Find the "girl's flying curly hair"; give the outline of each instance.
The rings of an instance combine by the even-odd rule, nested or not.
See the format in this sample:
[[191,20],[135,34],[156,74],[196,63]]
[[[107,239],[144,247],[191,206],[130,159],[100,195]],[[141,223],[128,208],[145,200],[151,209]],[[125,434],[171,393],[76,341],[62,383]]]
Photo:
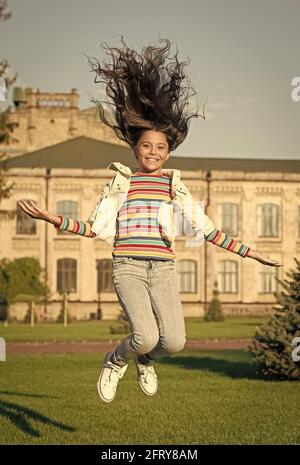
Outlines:
[[[163,132],[166,136],[169,146],[169,151],[173,151],[186,139],[190,118],[200,116],[205,120],[205,115],[200,115],[186,111],[189,98],[196,93],[190,84],[183,86],[182,82],[186,77],[183,71],[183,67],[189,64],[189,61],[180,63],[177,58],[178,53],[177,49],[173,61],[167,54],[171,44],[168,39],[160,39],[160,42],[166,42],[160,47],[148,46],[143,48],[141,54],[127,47],[121,35],[122,48],[109,47],[106,42],[106,54],[111,56],[112,62],[102,64],[95,58],[88,58],[91,68],[96,74],[94,82],[106,84],[106,95],[111,98],[110,102],[99,100],[93,97],[91,101],[97,104],[101,121],[113,129],[118,138],[126,142],[134,149],[140,137],[145,130],[155,130]],[[107,118],[107,112],[102,104],[103,103],[114,107],[112,118]],[[195,92],[189,95],[190,88]],[[165,64],[166,60],[170,62]]]

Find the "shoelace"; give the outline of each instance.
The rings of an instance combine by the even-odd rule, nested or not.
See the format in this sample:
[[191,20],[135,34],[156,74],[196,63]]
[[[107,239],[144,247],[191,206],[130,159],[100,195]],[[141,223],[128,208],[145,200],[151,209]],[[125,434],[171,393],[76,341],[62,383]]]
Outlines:
[[111,368],[111,372],[110,372],[109,376],[104,385],[111,384],[115,389],[120,378],[119,374],[121,369],[121,368],[111,363],[109,363],[108,367]]
[[145,383],[148,383],[148,379],[149,377],[151,382],[151,377],[155,379],[157,378],[157,376],[154,370],[154,367],[150,365],[151,366],[144,366],[141,371],[141,375],[144,376],[145,374]]

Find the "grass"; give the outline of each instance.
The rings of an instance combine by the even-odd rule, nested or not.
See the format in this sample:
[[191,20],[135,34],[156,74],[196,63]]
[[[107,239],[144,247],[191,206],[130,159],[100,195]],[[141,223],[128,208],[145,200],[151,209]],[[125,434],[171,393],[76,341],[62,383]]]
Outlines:
[[117,398],[110,404],[105,404],[97,397],[96,384],[104,354],[35,354],[29,355],[9,354],[7,361],[0,363],[0,444],[300,444],[299,400],[299,382],[270,382],[257,377],[249,355],[242,351],[182,352],[160,360],[156,365],[160,385],[158,394],[153,398],[147,398],[138,387],[133,361],[119,384]]
[[[29,324],[19,323],[10,323],[8,327],[4,327],[4,322],[0,323],[0,334],[7,342],[18,341],[20,342],[29,341],[35,342],[40,341],[107,341],[109,340],[116,341],[124,338],[124,335],[118,335],[110,334],[109,327],[114,321],[101,321],[99,322],[77,322],[69,324],[65,329],[63,324],[49,323],[37,324],[33,329]],[[249,339],[254,335],[256,327],[264,322],[267,318],[255,317],[228,317],[224,322],[206,322],[202,319],[190,318],[186,318],[186,331],[188,339]]]

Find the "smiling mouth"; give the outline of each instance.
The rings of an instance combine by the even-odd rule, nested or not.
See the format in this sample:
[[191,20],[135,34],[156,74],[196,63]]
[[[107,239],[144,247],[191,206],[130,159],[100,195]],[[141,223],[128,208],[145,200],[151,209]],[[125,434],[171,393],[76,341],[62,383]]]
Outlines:
[[159,159],[151,158],[150,157],[145,159],[151,162],[155,162],[159,161]]

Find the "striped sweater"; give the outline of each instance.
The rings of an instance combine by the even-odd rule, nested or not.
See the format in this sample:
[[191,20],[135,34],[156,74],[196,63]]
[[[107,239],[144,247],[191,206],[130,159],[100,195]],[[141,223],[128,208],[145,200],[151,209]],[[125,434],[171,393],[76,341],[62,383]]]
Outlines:
[[[112,253],[113,256],[123,256],[143,259],[148,258],[162,260],[174,259],[176,256],[170,244],[162,234],[161,228],[158,222],[158,210],[161,202],[171,200],[171,179],[165,175],[158,175],[137,173],[131,176],[130,186],[126,200],[118,212],[117,219],[117,232]],[[244,257],[248,255],[250,248],[246,245],[233,239],[225,233],[215,228],[208,235],[204,235],[205,240],[215,245]],[[63,216],[59,216],[61,223],[54,228],[67,231],[87,237],[95,237],[95,233],[91,231],[91,225],[89,222],[79,221]]]
[[171,180],[167,175],[145,174],[137,174],[131,176],[130,186],[127,194],[127,198],[118,212],[117,221],[117,232],[112,253],[113,256],[126,256],[143,259],[149,258],[162,260],[175,259],[176,256],[168,240],[162,234],[161,227],[158,221],[158,210],[162,202],[171,200]]

